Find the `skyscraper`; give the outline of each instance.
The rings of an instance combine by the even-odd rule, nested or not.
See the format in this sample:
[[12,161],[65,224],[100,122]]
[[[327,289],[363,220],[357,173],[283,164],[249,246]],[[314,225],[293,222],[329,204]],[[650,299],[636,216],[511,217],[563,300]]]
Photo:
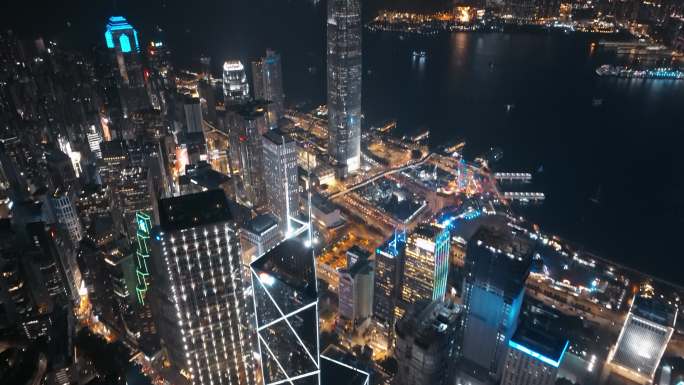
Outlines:
[[339,301],[339,312],[340,318],[346,321],[350,321],[353,327],[360,325],[372,315],[374,270],[372,262],[366,259],[362,259],[348,268],[344,268],[339,271],[339,291],[338,295]]
[[266,103],[259,101],[251,101],[233,105],[229,109],[226,121],[229,136],[230,148],[230,163],[232,176],[236,182],[236,194],[240,203],[250,207],[259,207],[266,203],[263,162],[264,156],[262,135],[268,131],[265,115],[266,111]]
[[[320,367],[318,329],[318,295],[314,264],[313,250],[305,246],[303,240],[292,238],[285,241],[250,264],[254,296],[257,331],[264,385],[285,382],[300,384],[320,384]],[[293,268],[294,265],[302,266],[302,269]],[[290,263],[295,260],[299,263]]]
[[203,127],[202,123],[203,121],[202,110],[199,98],[186,97],[184,101],[184,110],[186,121],[186,133],[203,133]]
[[124,117],[137,110],[147,107],[150,103],[147,93],[140,54],[140,47],[137,30],[132,27],[124,17],[120,16],[113,16],[108,19],[104,35],[106,46],[112,53],[114,58],[113,63],[117,69],[115,77],[116,79]]
[[653,381],[654,376],[673,333],[678,310],[676,306],[654,296],[641,293],[635,297],[616,344],[611,351],[608,358],[609,367],[612,371],[637,383],[649,384]]
[[252,349],[247,333],[245,298],[243,288],[237,230],[224,193],[220,190],[210,190],[206,192],[159,200],[160,228],[156,235],[154,263],[160,263],[159,270],[154,272],[153,290],[160,295],[162,306],[156,317],[160,328],[160,332],[172,362],[196,384],[204,385],[253,384]]
[[383,334],[382,341],[388,348],[391,343],[396,316],[399,309],[397,305],[401,295],[401,291],[406,242],[405,232],[396,232],[393,236],[382,245],[376,249],[375,258],[374,296],[373,305],[373,316],[380,328],[381,333]]
[[430,224],[421,224],[408,237],[406,243],[401,298],[404,303],[410,305],[422,300],[432,300],[439,301],[443,300],[446,292],[448,271],[450,242],[450,235],[448,230],[439,228]]
[[226,61],[223,66],[223,86],[225,102],[226,105],[249,101],[249,86],[244,66],[240,60],[232,60],[230,61]]
[[263,175],[268,207],[279,219],[280,230],[283,235],[287,235],[289,228],[289,218],[298,216],[299,210],[299,191],[297,157],[297,146],[294,139],[277,128],[266,132],[262,138],[264,162]]
[[569,346],[569,340],[553,333],[530,324],[522,323],[508,342],[509,347],[502,375],[502,385],[551,385],[555,383],[559,367],[562,362],[564,354]]
[[360,166],[362,67],[362,28],[360,0],[329,0],[327,14],[327,95],[329,142],[328,152],[337,163],[339,175],[343,177],[348,173],[357,170]]
[[65,189],[58,189],[51,195],[50,200],[52,207],[54,210],[58,221],[65,227],[73,245],[79,243],[83,237],[83,228],[75,205],[76,195],[70,187]]
[[284,95],[282,81],[282,72],[281,59],[280,55],[270,49],[266,49],[266,56],[252,63],[253,86],[254,90],[254,98],[269,101],[267,117],[270,128],[276,128],[279,120],[284,114]]
[[367,385],[369,380],[368,373],[359,370],[332,357],[328,357],[320,354],[318,330],[318,293],[313,249],[307,247],[304,239],[294,237],[286,240],[250,264],[255,312],[263,381],[264,385],[286,383],[301,385],[334,385],[338,384]]
[[532,250],[531,245],[523,239],[515,236],[507,229],[483,227],[477,231],[468,242],[465,260],[465,275],[463,293],[465,311],[463,329],[462,353],[463,357],[497,380],[501,377],[501,371],[508,347],[508,342],[516,328],[525,290],[524,285],[530,270]]
[[455,354],[455,346],[458,323],[459,308],[454,303],[428,300],[417,303],[410,312],[397,322],[396,327],[397,340],[395,350],[395,355],[398,365],[398,371],[395,384],[402,385],[427,384],[441,385],[449,383],[450,368]]

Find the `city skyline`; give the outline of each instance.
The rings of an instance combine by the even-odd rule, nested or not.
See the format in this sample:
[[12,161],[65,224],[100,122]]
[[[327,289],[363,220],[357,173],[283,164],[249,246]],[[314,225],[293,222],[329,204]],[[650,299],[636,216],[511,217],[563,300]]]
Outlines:
[[[684,213],[678,193],[678,127],[684,123],[677,104],[684,96],[684,5],[674,1],[531,2],[518,0],[427,3],[347,0],[198,4],[194,13],[175,0],[138,6],[124,1],[113,11],[106,5],[55,10],[56,23],[37,24],[53,6],[40,10],[28,28],[0,28],[0,356],[0,383],[43,385],[422,385],[680,385],[684,379],[684,340],[676,223]],[[9,27],[26,17],[22,3]],[[188,20],[172,25],[185,12]]]

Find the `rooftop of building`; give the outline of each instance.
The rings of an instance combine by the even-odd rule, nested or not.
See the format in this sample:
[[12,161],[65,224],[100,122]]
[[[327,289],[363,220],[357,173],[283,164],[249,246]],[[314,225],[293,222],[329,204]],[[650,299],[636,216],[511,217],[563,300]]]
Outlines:
[[266,112],[266,108],[268,103],[262,100],[252,100],[245,102],[236,104],[228,107],[229,109],[242,117],[247,120],[252,120],[264,116]]
[[206,162],[200,162],[200,165],[192,165],[186,166],[186,174],[180,177],[181,184],[194,183],[202,187],[209,189],[219,189],[223,183],[230,181],[230,177],[227,175],[212,169]]
[[274,215],[269,213],[258,215],[252,219],[246,222],[243,228],[248,231],[254,234],[261,235],[265,234],[269,230],[278,225],[278,220]]
[[272,296],[281,297],[285,301],[292,301],[294,296],[300,303],[306,304],[316,300],[318,296],[315,271],[313,250],[305,245],[304,240],[297,238],[291,238],[282,242],[259,258],[252,262],[250,266],[268,288]]
[[521,323],[509,342],[509,347],[519,350],[540,360],[555,367],[558,367],[569,345],[569,340],[562,336],[528,323]]
[[350,267],[341,269],[340,272],[344,272],[348,273],[352,278],[360,274],[370,274],[373,270],[373,265],[371,261],[367,259],[360,259]]
[[365,249],[357,245],[352,245],[347,251],[347,253],[355,255],[361,258],[362,259],[367,259],[370,257],[371,253]]
[[485,282],[504,291],[506,297],[517,296],[522,289],[530,271],[532,247],[520,248],[507,248],[504,240],[512,238],[500,233],[503,231],[482,226],[468,242],[466,254],[466,267],[472,275],[473,280],[479,282]]
[[668,302],[664,299],[654,296],[636,295],[630,312],[641,318],[646,319],[661,325],[669,327],[673,327],[676,320],[677,310],[677,306]]
[[499,253],[503,253],[512,255],[516,257],[529,257],[532,253],[533,246],[529,239],[517,235],[509,228],[501,226],[482,226],[472,237],[471,242],[476,242],[494,249]]
[[418,225],[410,235],[411,236],[418,236],[422,238],[434,240],[441,230],[438,228],[430,224],[423,223]]
[[287,133],[283,131],[279,128],[275,128],[268,131],[263,136],[270,141],[275,144],[280,145],[284,143],[291,143],[295,140]]
[[163,231],[174,231],[228,221],[233,219],[227,198],[222,190],[209,190],[204,192],[163,199],[159,200],[159,208],[160,226]]
[[317,193],[313,193],[311,199],[312,205],[322,212],[326,214],[330,214],[337,210],[337,207],[329,200],[323,196]]
[[127,156],[127,147],[124,141],[118,140],[114,140],[110,141],[105,141],[100,143],[100,148],[102,155],[103,159],[112,158],[118,158]]
[[321,367],[321,385],[361,385],[368,384],[369,380],[369,373],[361,369],[357,368],[358,363],[352,354],[348,353],[333,345],[329,345],[321,355],[320,363]]
[[438,346],[437,342],[447,342],[445,335],[452,332],[456,325],[460,309],[457,305],[451,302],[431,301],[421,301],[413,305],[413,307],[401,320],[397,321],[395,328],[398,336],[402,338],[413,338],[415,344],[425,350],[427,350],[434,346]]

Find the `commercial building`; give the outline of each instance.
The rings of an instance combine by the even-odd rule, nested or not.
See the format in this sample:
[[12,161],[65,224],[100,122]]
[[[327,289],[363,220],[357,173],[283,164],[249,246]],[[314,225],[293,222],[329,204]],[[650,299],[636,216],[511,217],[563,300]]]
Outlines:
[[108,19],[104,35],[106,46],[111,52],[113,57],[112,63],[117,68],[114,72],[124,118],[133,112],[144,108],[150,105],[149,97],[146,90],[142,62],[140,56],[140,47],[137,30],[122,16],[113,16]]
[[79,218],[75,203],[76,199],[76,195],[72,188],[67,188],[63,189],[57,189],[51,196],[50,202],[59,223],[61,223],[66,229],[70,239],[73,244],[78,244],[84,236],[82,224]]
[[406,243],[405,233],[401,232],[395,232],[395,235],[375,250],[375,271],[374,284],[373,317],[379,327],[379,332],[381,339],[380,343],[386,348],[390,347],[393,336],[394,326],[397,314],[401,314],[398,305],[401,295],[401,291]]
[[521,324],[508,342],[509,350],[505,361],[501,385],[554,385],[556,380],[558,369],[569,346],[569,340],[531,324]]
[[642,293],[635,297],[619,336],[616,344],[611,351],[608,358],[609,367],[613,373],[640,384],[649,384],[653,381],[654,377],[674,330],[678,310],[676,306],[652,295]]
[[282,241],[283,237],[278,228],[278,218],[268,213],[259,215],[245,223],[240,229],[240,238],[242,249],[242,263],[247,266],[257,258],[263,255]]
[[159,296],[160,306],[155,316],[159,327],[161,336],[172,363],[194,384],[208,385],[225,384],[253,384],[255,380],[253,376],[252,347],[247,334],[246,308],[241,269],[237,229],[225,195],[220,189],[206,192],[159,200],[159,214],[160,226],[154,237],[154,263],[157,270],[152,272],[151,290]]
[[249,85],[244,66],[240,60],[232,60],[230,61],[226,61],[223,66],[223,87],[225,102],[226,105],[241,103],[249,100]]
[[336,161],[338,176],[345,177],[348,173],[356,171],[360,167],[361,153],[361,109],[362,77],[362,30],[361,9],[360,0],[332,0],[328,2],[327,15],[327,96],[329,141],[328,150],[331,157]]
[[284,113],[284,96],[282,80],[282,68],[280,55],[270,49],[266,49],[266,56],[252,63],[252,70],[254,93],[254,98],[269,101],[267,119],[270,127],[273,128],[277,127],[279,119],[283,117]]
[[395,377],[397,385],[431,384],[438,385],[445,385],[450,383],[451,366],[456,353],[456,341],[457,337],[459,308],[451,302],[435,301],[422,301],[414,304],[411,311],[396,323],[396,338],[395,355],[398,365],[398,371]]
[[185,124],[186,132],[189,133],[203,133],[203,124],[202,107],[199,98],[186,97],[183,105],[186,122]]
[[440,301],[444,299],[446,291],[449,262],[450,236],[449,231],[430,224],[421,224],[407,237],[405,249],[405,256],[403,270],[403,280],[401,292],[401,299],[404,304],[410,305],[422,300]]
[[264,168],[263,163],[264,159],[263,140],[262,135],[269,131],[266,122],[266,104],[261,101],[251,101],[230,106],[226,121],[229,136],[230,148],[230,163],[232,175],[234,179],[236,195],[239,202],[249,207],[256,208],[266,204],[266,187],[264,183]]
[[284,236],[290,231],[290,218],[297,218],[299,211],[299,192],[296,144],[292,137],[275,128],[265,133],[262,140],[263,148],[264,174],[263,176],[266,194],[267,206],[279,218],[280,230]]
[[525,289],[525,282],[530,272],[532,249],[529,243],[511,233],[510,229],[481,227],[468,242],[465,260],[465,275],[463,293],[464,306],[462,356],[476,365],[495,379],[499,380],[508,348],[508,342],[516,329]]
[[339,301],[338,306],[340,318],[344,321],[350,321],[353,327],[357,327],[372,316],[373,302],[373,294],[374,270],[372,262],[367,259],[361,259],[348,267],[339,270],[339,290],[338,295]]

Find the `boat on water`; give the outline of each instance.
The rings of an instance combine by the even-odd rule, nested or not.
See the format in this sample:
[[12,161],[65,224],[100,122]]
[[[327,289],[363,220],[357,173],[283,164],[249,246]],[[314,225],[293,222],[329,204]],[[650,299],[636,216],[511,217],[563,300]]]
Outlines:
[[657,79],[680,80],[684,80],[684,71],[671,67],[657,67],[644,69],[627,66],[616,66],[607,64],[601,66],[596,69],[596,74],[603,77],[635,78],[638,79]]
[[415,59],[425,59],[427,58],[427,54],[426,51],[420,51],[414,50],[412,53],[412,57]]
[[595,98],[592,100],[592,104],[595,108],[596,107],[602,106],[603,103],[603,99],[601,98]]

